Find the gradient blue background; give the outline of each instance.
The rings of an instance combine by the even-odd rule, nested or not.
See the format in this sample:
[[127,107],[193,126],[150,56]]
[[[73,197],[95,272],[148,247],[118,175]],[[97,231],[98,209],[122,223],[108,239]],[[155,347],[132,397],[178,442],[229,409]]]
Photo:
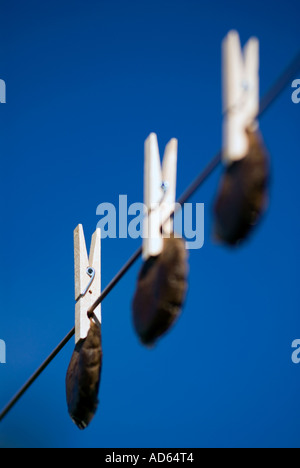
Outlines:
[[[7,365],[0,365],[0,407],[4,405],[74,325],[73,230],[79,222],[83,224],[88,243],[97,223],[96,208],[102,202],[117,203],[119,194],[128,194],[129,203],[142,201],[144,139],[153,131],[158,134],[161,151],[171,137],[179,138],[178,196],[221,147],[221,41],[230,28],[239,29],[243,43],[253,34],[261,40],[261,95],[265,92],[297,52],[300,42],[300,6],[298,0],[253,2],[176,0],[26,1],[0,1],[0,77],[7,82],[7,104],[0,106],[1,201],[0,338],[7,342]],[[299,143],[300,105],[292,104],[290,87],[261,120],[261,128],[272,158],[272,187],[270,208],[261,226],[246,246],[234,252],[214,244],[211,238],[212,217],[211,210],[221,172],[217,170],[192,200],[205,203],[205,247],[190,254],[189,296],[182,317],[172,332],[151,352],[139,344],[131,323],[131,307],[140,261],[103,303],[103,339],[104,359],[99,410],[91,426],[84,432],[78,431],[69,418],[65,401],[64,379],[74,346],[73,339],[64,349],[0,425],[0,447],[221,447],[300,446],[300,367],[291,362],[291,342],[300,337],[299,288],[299,174],[300,170]],[[103,240],[103,288],[108,283],[141,242],[130,240]]]

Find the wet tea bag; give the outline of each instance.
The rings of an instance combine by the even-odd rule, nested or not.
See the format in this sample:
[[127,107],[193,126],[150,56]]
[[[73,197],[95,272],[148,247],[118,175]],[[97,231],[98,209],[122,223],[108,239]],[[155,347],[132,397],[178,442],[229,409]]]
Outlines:
[[185,248],[185,242],[172,236],[168,239],[164,239],[162,252],[158,256],[149,258],[144,263],[140,272],[136,291],[133,303],[133,318],[135,329],[142,343],[149,346],[152,345],[173,326],[179,316],[186,296],[188,267],[187,262],[187,252]]
[[267,207],[268,197],[269,167],[269,157],[261,136],[258,131],[247,131],[247,136],[249,140],[249,151],[246,157],[229,165],[226,169],[221,182],[214,210],[215,212],[215,234],[216,238],[230,245],[237,245],[242,241],[246,239],[252,230],[258,223]]
[[101,376],[102,360],[101,326],[97,325],[91,319],[91,325],[86,339],[79,342],[76,346],[67,372],[66,383],[66,389],[68,409],[70,415],[75,424],[81,429],[85,429],[89,424],[93,418],[98,407],[98,396]]

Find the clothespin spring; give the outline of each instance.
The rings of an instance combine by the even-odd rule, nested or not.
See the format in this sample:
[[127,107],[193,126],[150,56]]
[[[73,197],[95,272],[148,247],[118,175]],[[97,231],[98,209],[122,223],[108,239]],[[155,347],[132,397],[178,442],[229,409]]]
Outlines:
[[[153,212],[160,208],[167,194],[168,188],[169,190],[169,185],[170,185],[168,181],[163,181],[160,187],[162,187],[161,188],[163,192],[161,199],[159,203],[159,205],[154,208],[149,208],[147,212],[147,216],[148,216]],[[161,226],[161,231],[163,234],[163,226]]]
[[77,302],[86,295],[88,291],[94,280],[95,276],[95,269],[91,267],[88,267],[86,271],[87,275],[91,278],[86,288],[83,293],[82,292],[78,298],[77,298],[76,302]]
[[229,114],[236,112],[245,106],[247,100],[250,93],[254,91],[254,88],[249,85],[247,81],[243,81],[242,83],[242,87],[243,91],[242,94],[237,102],[223,111],[223,117],[224,117]]

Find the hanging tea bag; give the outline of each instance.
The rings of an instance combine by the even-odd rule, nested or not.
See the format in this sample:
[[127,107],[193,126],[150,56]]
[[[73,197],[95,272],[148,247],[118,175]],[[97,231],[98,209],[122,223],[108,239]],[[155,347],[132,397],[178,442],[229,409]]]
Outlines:
[[87,252],[86,244],[82,225],[80,223],[74,231],[75,288],[75,349],[66,375],[66,391],[69,414],[76,425],[81,429],[85,429],[93,418],[98,406],[98,395],[100,382],[102,362],[101,323],[101,304],[93,309],[92,315],[87,313],[101,293],[101,232],[99,228],[93,233],[89,256]]
[[222,180],[215,206],[215,236],[220,240],[230,245],[236,245],[248,237],[251,231],[258,223],[267,206],[268,198],[269,166],[269,159],[268,154],[261,136],[258,131],[249,131],[248,129],[247,134],[249,141],[249,151],[246,157],[229,165],[226,170]]
[[98,395],[100,382],[102,361],[101,328],[91,320],[91,326],[86,339],[79,342],[76,346],[67,372],[66,383],[66,387],[67,401],[69,413],[75,424],[81,429],[85,429],[89,424],[95,415],[98,405]]
[[144,262],[138,278],[137,288],[133,302],[133,320],[136,331],[142,343],[148,346],[154,345],[157,340],[168,331],[178,318],[185,298],[187,286],[187,255],[184,240],[174,237],[174,229],[172,216],[175,211],[178,143],[177,139],[170,140],[165,149],[162,165],[161,166],[157,135],[152,132],[145,142],[144,183],[144,202],[147,212],[144,219],[143,228],[143,258]]
[[164,239],[162,252],[157,257],[151,257],[145,261],[140,272],[136,291],[133,303],[133,318],[135,329],[142,343],[149,346],[153,345],[156,341],[170,329],[179,317],[186,294],[187,286],[187,275],[188,271],[187,258],[187,254],[184,240],[172,237]]

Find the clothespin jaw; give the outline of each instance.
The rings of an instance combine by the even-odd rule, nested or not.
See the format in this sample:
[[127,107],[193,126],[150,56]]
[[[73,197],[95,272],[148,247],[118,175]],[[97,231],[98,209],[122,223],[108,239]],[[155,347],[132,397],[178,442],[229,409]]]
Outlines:
[[178,141],[175,139],[170,140],[165,150],[162,167],[161,164],[158,143],[156,134],[152,133],[145,142],[144,186],[144,203],[146,207],[146,212],[143,227],[143,258],[145,261],[150,257],[157,256],[162,252],[164,236],[168,237],[173,230],[173,222],[169,219],[174,210],[176,197],[177,160],[178,146]]
[[[86,314],[89,308],[101,294],[101,230],[98,228],[93,235],[91,245],[89,258],[88,256],[83,229],[83,225],[79,224],[74,231],[74,249],[75,271],[75,298],[76,302],[75,311],[75,340],[76,344],[81,340],[86,339],[90,326],[90,320]],[[101,304],[95,309],[94,314],[97,320],[101,323]]]
[[247,154],[249,150],[249,142],[245,131],[250,128],[256,129],[258,125],[256,118],[259,112],[259,42],[257,38],[251,38],[242,52],[239,34],[235,31],[231,31],[226,37],[223,42],[223,102],[224,112],[223,135],[223,160],[227,164],[243,159]]

